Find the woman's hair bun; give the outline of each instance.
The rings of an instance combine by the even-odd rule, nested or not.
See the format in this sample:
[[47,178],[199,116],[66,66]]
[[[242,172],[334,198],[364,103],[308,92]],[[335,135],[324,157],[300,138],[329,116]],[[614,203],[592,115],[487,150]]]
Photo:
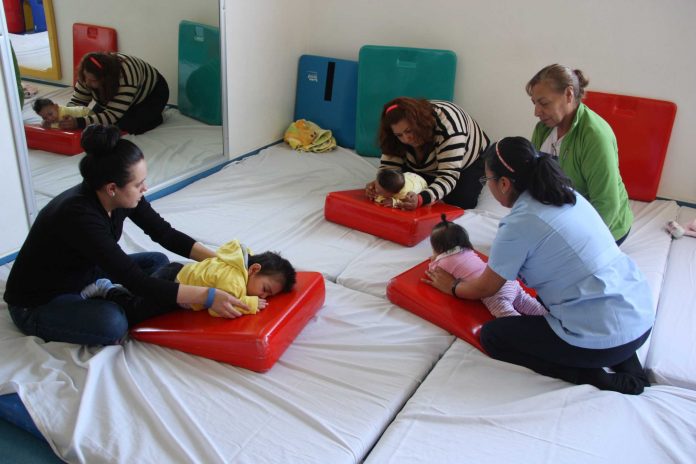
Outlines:
[[89,154],[97,155],[111,152],[114,148],[120,139],[120,129],[116,126],[106,126],[98,124],[93,124],[86,127],[83,131],[81,137],[81,145],[85,152]]

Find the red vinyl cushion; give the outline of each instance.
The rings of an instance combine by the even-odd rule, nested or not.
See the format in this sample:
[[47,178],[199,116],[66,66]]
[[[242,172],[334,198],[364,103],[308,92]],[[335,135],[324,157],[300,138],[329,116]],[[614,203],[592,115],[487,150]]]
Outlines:
[[[82,129],[69,131],[56,129],[49,129],[35,125],[25,124],[24,127],[28,148],[33,149],[37,149],[59,154],[71,156],[82,153],[84,151],[81,145],[81,141]],[[121,136],[128,134],[124,131],[120,131]]]
[[207,311],[181,310],[159,316],[143,322],[132,328],[130,332],[132,337],[141,341],[160,345],[259,372],[268,371],[275,363],[308,322],[324,304],[325,296],[325,288],[323,276],[316,272],[298,272],[296,284],[291,292],[277,295],[269,299],[269,306],[255,315],[246,315],[233,320],[210,316]]
[[479,338],[480,329],[484,323],[494,318],[485,306],[480,300],[469,300],[459,299],[444,293],[420,280],[424,277],[429,264],[429,259],[420,264],[391,279],[387,286],[387,297],[393,303],[448,331],[459,338],[467,342],[483,352]]
[[6,20],[8,31],[9,33],[20,34],[26,33],[23,5],[23,1],[13,0],[3,0],[3,4]]
[[665,158],[677,109],[676,104],[666,101],[645,98],[588,91],[582,102],[608,122],[616,135],[618,146],[620,172],[628,194],[631,199],[643,201],[653,201],[656,197]]
[[[471,300],[461,299],[445,293],[421,281],[431,260],[427,260],[391,279],[387,286],[387,297],[393,303],[448,331],[459,338],[467,342],[483,352],[479,336],[482,325],[495,318],[480,300]],[[478,253],[483,260],[487,262],[487,256]],[[525,288],[528,293],[535,295],[533,290]]]
[[56,129],[47,129],[40,126],[25,124],[24,128],[27,141],[28,148],[43,150],[59,154],[68,155],[75,155],[83,152],[80,141],[82,130],[67,131]]
[[77,82],[77,75],[76,71],[81,59],[86,53],[95,52],[113,52],[118,51],[116,30],[112,28],[80,23],[73,23],[73,63],[74,77],[73,82]]
[[434,225],[441,221],[441,214],[446,214],[447,219],[451,221],[464,214],[464,210],[458,207],[439,202],[408,211],[377,205],[366,197],[364,189],[330,192],[326,197],[324,212],[327,220],[407,246],[414,246],[430,235]]

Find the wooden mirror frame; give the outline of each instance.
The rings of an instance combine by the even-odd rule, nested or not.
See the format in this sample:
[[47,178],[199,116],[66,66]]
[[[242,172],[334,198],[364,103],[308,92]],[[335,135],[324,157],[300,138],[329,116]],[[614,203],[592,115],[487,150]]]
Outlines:
[[50,53],[52,66],[44,70],[39,70],[25,67],[20,65],[19,69],[21,77],[29,77],[48,80],[60,80],[62,76],[56,29],[53,5],[53,0],[43,0],[43,5],[49,42]]

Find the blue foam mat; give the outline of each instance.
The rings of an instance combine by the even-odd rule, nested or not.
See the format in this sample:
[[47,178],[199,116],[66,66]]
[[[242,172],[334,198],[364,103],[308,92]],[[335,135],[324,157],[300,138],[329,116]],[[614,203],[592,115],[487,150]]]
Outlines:
[[350,148],[355,147],[355,134],[357,94],[358,62],[312,55],[304,55],[299,58],[296,94],[294,120],[303,119],[309,120],[317,124],[322,128],[331,130],[338,144],[343,147]]
[[39,431],[17,393],[12,394],[0,395],[0,417],[10,423],[20,428],[45,441],[44,437]]

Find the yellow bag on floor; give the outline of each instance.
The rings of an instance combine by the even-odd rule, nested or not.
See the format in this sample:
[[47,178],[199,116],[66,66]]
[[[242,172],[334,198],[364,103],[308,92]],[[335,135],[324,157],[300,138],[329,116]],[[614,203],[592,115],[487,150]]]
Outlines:
[[285,132],[284,137],[284,141],[289,144],[291,148],[299,151],[314,152],[324,152],[329,151],[336,147],[336,141],[332,134],[331,130],[322,129],[313,122],[304,119],[300,119],[290,124]]

